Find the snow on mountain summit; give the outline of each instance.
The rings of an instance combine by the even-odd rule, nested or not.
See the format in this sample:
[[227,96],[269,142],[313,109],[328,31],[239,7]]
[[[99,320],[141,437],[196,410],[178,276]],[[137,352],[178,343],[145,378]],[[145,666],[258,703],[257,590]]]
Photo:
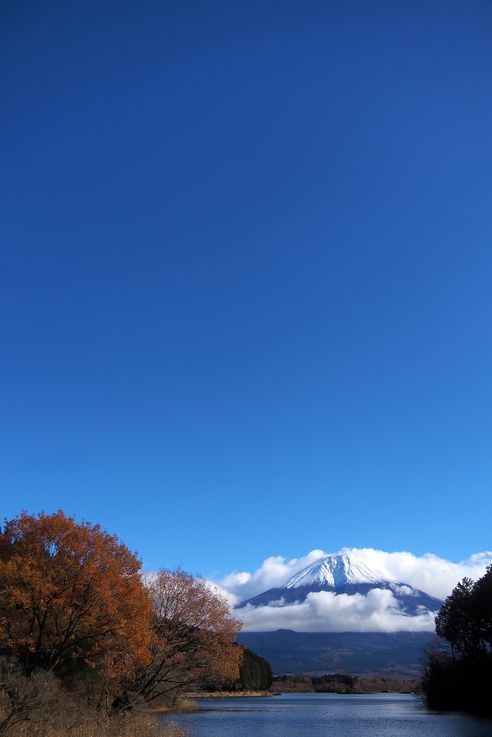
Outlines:
[[278,608],[298,604],[304,601],[313,593],[328,592],[333,596],[353,596],[366,597],[374,590],[387,591],[391,596],[391,606],[397,609],[400,615],[412,617],[439,610],[442,602],[438,599],[401,581],[369,565],[359,558],[346,551],[326,556],[293,575],[285,584],[265,591],[239,603],[237,609],[247,606],[256,607],[272,606]]
[[396,583],[395,579],[376,569],[370,568],[361,560],[347,553],[330,555],[305,568],[290,578],[284,586],[289,589],[299,588],[307,586],[312,587],[317,585],[328,586],[338,589],[348,584],[363,584]]

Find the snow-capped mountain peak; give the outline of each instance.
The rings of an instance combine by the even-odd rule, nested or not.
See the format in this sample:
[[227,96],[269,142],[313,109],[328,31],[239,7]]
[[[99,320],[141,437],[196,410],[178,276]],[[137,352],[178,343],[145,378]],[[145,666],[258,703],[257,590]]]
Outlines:
[[[328,592],[333,596],[352,596],[367,597],[372,590],[388,591],[391,596],[392,606],[403,616],[419,616],[426,612],[430,613],[435,612],[440,608],[442,602],[426,593],[396,579],[384,572],[369,566],[361,559],[343,550],[343,552],[326,556],[295,574],[282,586],[269,589],[242,602],[236,606],[240,608],[247,606],[258,607],[269,606],[281,608],[302,603],[313,593]],[[327,625],[329,632],[329,621]]]
[[376,569],[370,568],[361,560],[347,553],[341,553],[327,556],[302,570],[290,578],[284,586],[289,589],[305,587],[311,587],[319,585],[332,587],[336,589],[351,584],[361,584],[396,583],[395,579]]

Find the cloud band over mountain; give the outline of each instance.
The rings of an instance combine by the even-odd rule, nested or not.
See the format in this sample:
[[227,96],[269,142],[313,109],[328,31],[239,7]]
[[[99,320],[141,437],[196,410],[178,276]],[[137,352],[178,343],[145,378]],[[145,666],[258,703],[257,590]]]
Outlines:
[[[410,617],[399,609],[398,602],[390,591],[376,588],[364,595],[360,594],[351,595],[322,591],[309,593],[305,601],[290,603],[283,606],[271,605],[256,607],[248,605],[237,611],[237,615],[242,619],[245,631],[269,631],[283,628],[306,632],[341,631],[393,632],[398,631],[431,631],[434,627],[434,616],[426,610]],[[475,579],[483,575],[488,564],[492,563],[492,552],[487,551],[471,555],[467,560],[457,563],[429,554],[418,556],[408,552],[387,552],[370,548],[344,548],[343,551],[356,556],[370,567],[384,572],[389,576],[441,599],[448,595],[459,580],[466,576]],[[232,572],[220,580],[214,582],[233,606],[268,589],[283,586],[291,576],[327,555],[323,550],[313,550],[304,557],[289,559],[279,556],[268,557],[255,572]]]

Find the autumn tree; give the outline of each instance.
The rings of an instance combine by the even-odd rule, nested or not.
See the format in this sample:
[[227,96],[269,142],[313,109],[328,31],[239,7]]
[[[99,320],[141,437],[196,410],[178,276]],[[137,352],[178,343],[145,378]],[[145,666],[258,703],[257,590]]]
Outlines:
[[5,523],[0,532],[0,655],[16,659],[27,675],[39,668],[60,674],[75,667],[93,669],[113,678],[121,677],[136,665],[143,665],[149,661],[151,603],[140,577],[140,562],[118,538],[89,523],[79,523],[59,510],[56,514],[29,515],[25,513]]
[[153,635],[151,647],[152,657],[150,663],[143,667],[136,668],[132,679],[127,680],[126,687],[115,702],[115,709],[129,708],[137,701],[149,702],[160,696],[173,694],[197,684],[209,676],[234,681],[238,679],[243,650],[235,642],[241,623],[231,616],[228,603],[205,581],[181,570],[172,571],[162,570],[147,582],[148,591],[153,603]]

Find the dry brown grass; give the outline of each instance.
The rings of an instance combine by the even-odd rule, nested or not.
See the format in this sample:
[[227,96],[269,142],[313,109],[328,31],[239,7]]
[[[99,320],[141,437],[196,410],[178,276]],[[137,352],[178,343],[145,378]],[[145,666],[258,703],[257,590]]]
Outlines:
[[8,737],[185,737],[185,733],[178,725],[171,722],[163,722],[157,715],[147,714],[129,714],[108,719],[92,720],[88,719],[74,723],[67,721],[67,725],[57,725],[35,724],[31,722],[24,722],[7,731]]
[[107,711],[98,711],[88,699],[67,691],[52,673],[38,671],[27,677],[15,662],[0,658],[0,737],[184,737],[184,732],[170,720],[165,722],[158,714],[150,712],[129,711],[109,716]]

